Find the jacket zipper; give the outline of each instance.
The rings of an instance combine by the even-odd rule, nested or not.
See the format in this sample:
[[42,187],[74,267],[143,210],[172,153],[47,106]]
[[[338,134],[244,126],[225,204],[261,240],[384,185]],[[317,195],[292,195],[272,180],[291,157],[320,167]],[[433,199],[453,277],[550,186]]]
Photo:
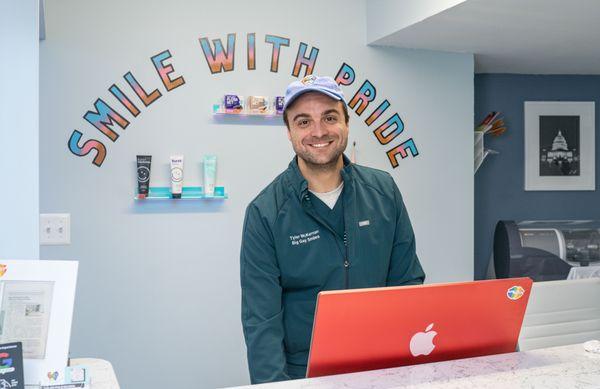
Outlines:
[[350,265],[348,251],[348,242],[347,233],[348,232],[344,231],[343,242],[344,240],[345,252],[344,264],[345,272],[345,289],[349,289],[349,267]]
[[[349,289],[349,270],[350,264],[349,260],[347,231],[344,231],[343,240],[344,248],[346,253],[342,253],[337,243],[335,243],[343,257],[343,264],[345,275],[345,282],[344,280],[345,289]],[[310,216],[314,219],[321,225],[331,232],[335,236],[340,236],[318,217],[310,212],[308,212],[309,216]],[[310,205],[310,198],[307,194],[302,198]]]

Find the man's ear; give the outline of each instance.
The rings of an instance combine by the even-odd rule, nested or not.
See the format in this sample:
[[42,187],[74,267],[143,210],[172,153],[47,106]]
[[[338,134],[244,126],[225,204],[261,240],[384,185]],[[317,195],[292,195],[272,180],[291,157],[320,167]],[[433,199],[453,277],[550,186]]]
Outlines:
[[291,141],[291,135],[290,130],[291,129],[287,128],[287,136],[290,141]]

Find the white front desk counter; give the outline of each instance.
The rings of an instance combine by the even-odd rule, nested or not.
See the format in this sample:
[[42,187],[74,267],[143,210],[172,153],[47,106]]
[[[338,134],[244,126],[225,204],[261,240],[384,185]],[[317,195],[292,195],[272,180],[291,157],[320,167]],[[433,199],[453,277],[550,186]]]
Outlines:
[[582,344],[558,347],[441,362],[356,373],[241,387],[249,389],[329,389],[334,388],[379,389],[402,388],[537,388],[543,389],[556,388],[600,388],[600,354],[595,354],[585,351]]

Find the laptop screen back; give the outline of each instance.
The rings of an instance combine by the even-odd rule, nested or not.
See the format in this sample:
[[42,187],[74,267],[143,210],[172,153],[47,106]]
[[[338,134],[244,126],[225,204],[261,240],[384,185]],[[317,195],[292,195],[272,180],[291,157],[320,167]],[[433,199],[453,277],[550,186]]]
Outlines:
[[502,353],[515,351],[520,330],[531,288],[532,281],[528,278],[506,279],[440,284],[321,292],[318,296],[307,373],[307,377],[346,373]]

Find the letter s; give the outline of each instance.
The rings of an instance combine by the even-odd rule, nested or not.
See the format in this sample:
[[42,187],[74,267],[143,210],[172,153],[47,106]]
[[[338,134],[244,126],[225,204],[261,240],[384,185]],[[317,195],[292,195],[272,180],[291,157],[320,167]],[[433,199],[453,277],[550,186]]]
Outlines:
[[69,150],[75,155],[81,157],[88,155],[92,150],[96,150],[96,154],[93,160],[93,164],[99,167],[101,166],[106,156],[106,149],[105,145],[98,141],[94,139],[88,140],[84,143],[82,147],[79,146],[79,142],[82,136],[82,133],[76,130],[74,130],[69,140],[68,145]]

